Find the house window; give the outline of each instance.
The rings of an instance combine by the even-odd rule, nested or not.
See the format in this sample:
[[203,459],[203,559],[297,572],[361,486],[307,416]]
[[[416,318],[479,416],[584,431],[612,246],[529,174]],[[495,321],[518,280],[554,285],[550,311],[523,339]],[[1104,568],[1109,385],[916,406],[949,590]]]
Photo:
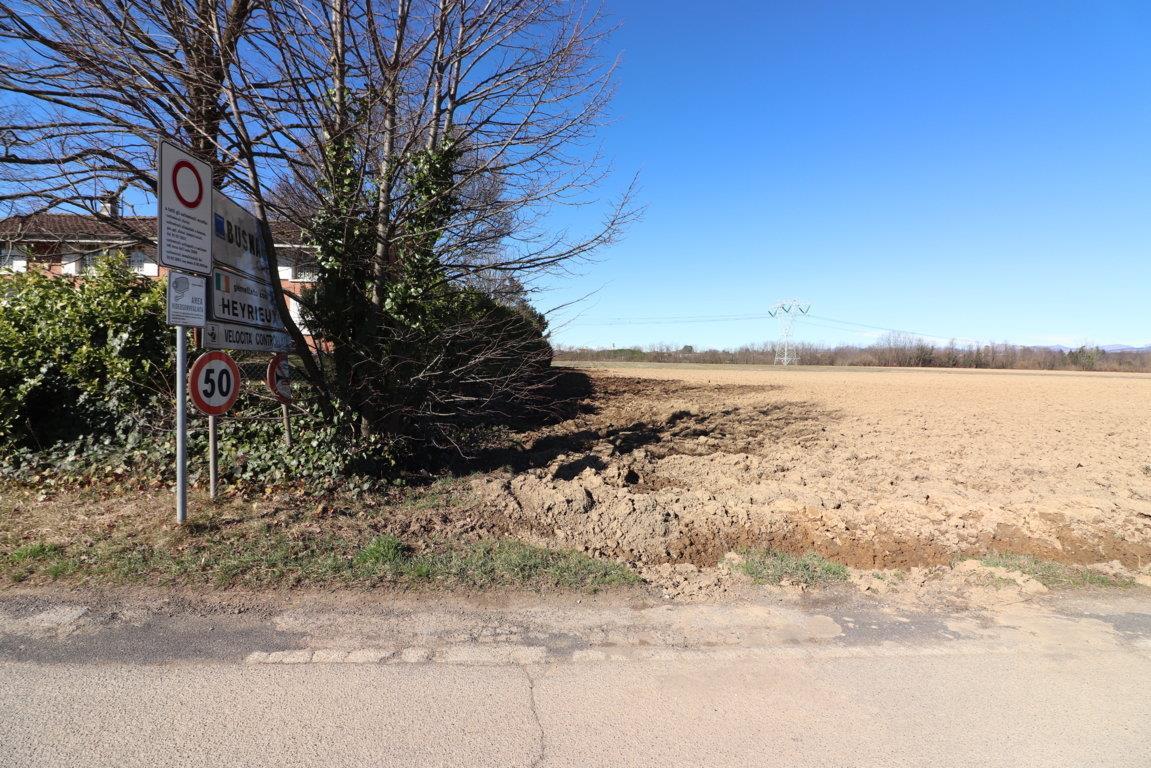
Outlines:
[[4,245],[0,245],[0,272],[23,272],[27,270],[27,252],[23,249],[15,245],[8,244]]
[[318,279],[318,275],[315,262],[302,263],[294,262],[289,265],[281,265],[278,270],[280,279],[286,281],[315,283]]
[[61,255],[61,270],[63,274],[72,275],[83,275],[92,273],[102,252],[92,251],[74,252],[66,252]]
[[308,262],[304,263],[298,263],[293,266],[293,280],[299,282],[308,282],[313,283],[318,280],[318,273],[315,262]]
[[155,277],[159,275],[158,264],[153,258],[141,251],[133,251],[129,256],[129,267],[136,273],[144,276]]
[[[61,273],[69,275],[88,275],[94,273],[96,265],[114,254],[123,252],[119,249],[104,249],[64,252],[61,257],[62,266]],[[134,251],[128,254],[128,263],[131,270],[138,274],[151,277],[155,277],[159,275],[158,265],[154,259],[141,251]]]

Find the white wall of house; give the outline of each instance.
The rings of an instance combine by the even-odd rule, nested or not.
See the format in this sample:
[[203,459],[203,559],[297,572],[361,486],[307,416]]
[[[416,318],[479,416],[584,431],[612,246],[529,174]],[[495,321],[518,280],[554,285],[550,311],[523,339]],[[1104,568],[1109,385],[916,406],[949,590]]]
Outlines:
[[[61,273],[67,275],[80,275],[90,273],[94,268],[96,261],[114,251],[105,250],[71,253],[65,253],[61,255]],[[129,266],[133,272],[142,276],[151,277],[159,277],[159,266],[154,258],[141,251],[133,251],[128,254]]]
[[91,253],[75,253],[61,253],[61,273],[67,275],[80,275],[91,271],[95,255]]
[[299,328],[302,333],[307,334],[309,332],[303,319],[301,305],[295,299],[286,296],[290,316]]
[[0,247],[0,272],[26,272],[28,263],[28,256],[26,251],[18,246],[5,245]]
[[[283,281],[304,282],[311,283],[317,280],[316,268],[314,258],[309,258],[306,264],[293,263],[293,259],[298,257],[285,254],[284,259],[278,266],[278,277]],[[282,248],[287,248],[290,246],[278,246]]]
[[140,251],[134,251],[129,256],[129,263],[133,271],[141,275],[149,277],[158,277],[159,273],[159,265],[153,258]]

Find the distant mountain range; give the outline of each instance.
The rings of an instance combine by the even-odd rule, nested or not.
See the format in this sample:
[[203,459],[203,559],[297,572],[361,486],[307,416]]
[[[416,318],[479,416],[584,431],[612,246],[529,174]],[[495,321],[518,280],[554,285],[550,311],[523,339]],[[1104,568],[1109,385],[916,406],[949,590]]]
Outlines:
[[[1115,344],[1109,345],[1094,345],[1088,344],[1087,346],[1092,347],[1096,346],[1106,352],[1151,352],[1151,345],[1137,346]],[[1050,345],[1045,348],[1057,351],[1068,352],[1080,348],[1076,346]]]

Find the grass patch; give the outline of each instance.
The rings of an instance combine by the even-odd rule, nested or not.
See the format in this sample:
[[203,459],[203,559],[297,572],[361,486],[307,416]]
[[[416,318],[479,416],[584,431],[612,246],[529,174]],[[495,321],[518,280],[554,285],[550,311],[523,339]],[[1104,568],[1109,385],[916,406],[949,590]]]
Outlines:
[[442,480],[420,488],[396,488],[365,496],[331,496],[322,501],[273,491],[262,495],[226,497],[212,502],[194,491],[188,525],[173,525],[168,493],[89,494],[79,491],[43,501],[31,490],[0,494],[0,582],[43,584],[59,581],[92,586],[143,583],[168,586],[201,586],[210,588],[375,587],[414,587],[486,589],[503,587],[593,590],[639,583],[638,577],[627,567],[574,552],[543,549],[510,538],[505,531],[483,526],[483,511],[474,508],[470,495],[453,480]]
[[1017,571],[1035,579],[1050,589],[1068,589],[1092,587],[1128,587],[1136,583],[1131,579],[1119,578],[1084,567],[1063,564],[1026,555],[1007,553],[990,553],[979,560],[983,565]]
[[76,570],[78,564],[67,556],[62,546],[39,542],[19,546],[8,552],[6,556],[0,556],[0,571],[7,570],[11,581],[21,582],[39,572],[43,572],[47,578],[54,581],[71,574]]
[[809,587],[820,586],[846,581],[849,576],[847,567],[829,560],[811,551],[800,556],[770,549],[740,550],[741,560],[736,567],[752,579],[755,584],[779,584],[784,581]]
[[361,550],[354,558],[355,565],[369,569],[389,569],[402,567],[409,556],[408,549],[398,538],[389,534],[385,534],[378,537]]
[[638,577],[625,566],[571,551],[555,551],[508,539],[463,542],[440,539],[422,542],[418,550],[390,534],[367,536],[338,535],[327,532],[302,534],[265,530],[254,536],[228,528],[173,532],[168,540],[110,539],[65,546],[36,544],[23,545],[5,553],[0,548],[0,579],[12,582],[43,582],[66,580],[92,585],[126,584],[146,582],[164,585],[199,585],[215,587],[277,588],[298,586],[407,587],[424,585],[451,588],[557,588],[590,591],[639,583]]
[[441,478],[424,487],[413,488],[405,495],[400,503],[403,508],[412,511],[438,510],[454,506],[454,498],[462,493],[452,480]]
[[578,552],[550,550],[513,540],[484,541],[464,545],[454,544],[417,553],[405,546],[393,536],[385,535],[376,539],[359,552],[353,560],[360,577],[408,583],[431,582],[480,588],[504,586],[531,587],[557,587],[571,589],[597,589],[638,583],[638,578],[631,570],[620,564],[595,559]]
[[7,560],[14,565],[22,564],[32,561],[51,558],[59,554],[61,548],[56,545],[39,542],[18,547],[9,553]]
[[79,569],[80,565],[75,559],[64,559],[55,561],[48,565],[45,571],[48,577],[54,581],[71,575]]

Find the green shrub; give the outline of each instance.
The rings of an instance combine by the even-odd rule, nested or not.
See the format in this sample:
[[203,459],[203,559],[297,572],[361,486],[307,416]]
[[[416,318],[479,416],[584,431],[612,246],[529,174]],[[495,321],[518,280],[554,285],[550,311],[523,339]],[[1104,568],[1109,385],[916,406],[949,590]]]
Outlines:
[[161,390],[172,360],[173,335],[164,320],[164,284],[133,274],[125,257],[121,254],[101,259],[92,275],[81,278],[64,278],[29,272],[4,278],[0,291],[0,446],[46,446],[83,435],[110,434],[121,420],[140,409]]
[[[175,335],[166,323],[164,284],[132,273],[122,253],[99,260],[93,274],[74,279],[28,271],[0,281],[0,478],[44,488],[118,480],[146,486],[173,481],[175,448],[171,385]],[[365,475],[379,476],[393,464],[391,445],[383,438],[356,438],[347,418],[325,419],[307,397],[293,409],[294,446],[290,450],[284,445],[278,405],[248,392],[219,424],[220,476],[225,483],[278,484],[299,482],[318,487],[366,483]],[[207,422],[189,405],[189,461],[192,480],[206,482]]]

